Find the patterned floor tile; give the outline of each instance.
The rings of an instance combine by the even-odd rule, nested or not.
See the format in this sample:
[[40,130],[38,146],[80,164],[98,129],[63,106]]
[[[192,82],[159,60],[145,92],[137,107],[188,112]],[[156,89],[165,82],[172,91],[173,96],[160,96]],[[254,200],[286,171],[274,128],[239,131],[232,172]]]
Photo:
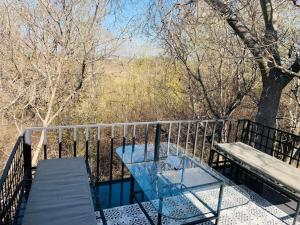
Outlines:
[[[258,195],[245,187],[240,188],[228,186],[224,188],[222,207],[219,224],[222,225],[279,225],[287,225],[292,224],[293,218],[289,217],[287,214]],[[145,216],[137,204],[132,204],[134,205],[122,206],[104,210],[105,217],[107,221],[108,225],[146,225],[150,224]],[[218,194],[218,190],[209,190],[198,192],[196,195],[212,207],[216,207],[216,195]],[[188,209],[180,208],[180,204],[176,204],[183,201],[181,198],[173,197],[168,200],[174,207],[174,215],[184,214],[188,210],[196,210],[194,209]],[[142,203],[154,222],[157,222],[157,214],[153,206],[150,202]],[[203,212],[205,211],[202,204],[191,194],[187,194],[186,198],[193,202],[195,207],[199,210]],[[180,225],[184,220],[176,220],[163,216],[162,220],[162,224],[167,225]],[[101,217],[99,212],[95,212],[97,219],[97,225],[102,225]],[[211,222],[201,223],[201,225],[211,225]],[[299,221],[296,225],[300,225]]]

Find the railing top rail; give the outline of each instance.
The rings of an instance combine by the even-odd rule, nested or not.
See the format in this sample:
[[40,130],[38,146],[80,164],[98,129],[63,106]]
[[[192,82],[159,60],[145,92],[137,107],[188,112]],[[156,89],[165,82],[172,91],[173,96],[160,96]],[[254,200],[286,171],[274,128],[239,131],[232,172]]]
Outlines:
[[239,119],[239,121],[247,121],[253,124],[255,124],[259,126],[262,126],[268,129],[281,132],[286,134],[287,135],[288,135],[299,138],[300,140],[300,135],[295,134],[281,129],[269,126],[253,121],[249,119]]
[[164,121],[154,121],[134,122],[114,123],[99,123],[95,124],[77,125],[68,125],[58,126],[38,127],[32,127],[26,128],[23,130],[23,134],[26,131],[37,131],[46,130],[65,129],[84,128],[112,127],[124,126],[139,125],[150,125],[161,124],[180,123],[187,123],[204,122],[202,123],[209,122],[224,122],[228,120],[226,119],[208,119],[210,120],[204,119],[199,119],[197,120],[184,120]]

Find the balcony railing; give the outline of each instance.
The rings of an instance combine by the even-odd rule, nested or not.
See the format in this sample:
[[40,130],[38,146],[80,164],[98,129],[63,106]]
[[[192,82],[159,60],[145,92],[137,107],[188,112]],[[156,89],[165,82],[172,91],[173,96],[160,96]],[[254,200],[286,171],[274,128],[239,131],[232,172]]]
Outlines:
[[[229,142],[242,141],[270,154],[299,168],[299,147],[300,137],[280,130],[264,126],[248,120],[182,120],[180,121],[167,121],[99,124],[43,127],[28,128],[23,131],[17,141],[5,166],[0,182],[0,224],[21,224],[20,213],[23,209],[30,190],[36,167],[32,160],[39,151],[38,160],[72,157],[84,157],[88,166],[92,183],[96,185],[115,182],[129,177],[129,173],[115,153],[116,147],[131,145],[133,150],[136,145],[144,144],[146,152],[148,144],[153,144],[157,150],[160,146],[165,145],[168,150],[172,148],[178,153],[188,154],[198,160],[208,162],[210,158],[210,152],[215,142]],[[219,155],[211,164],[216,167],[221,167],[227,164]]]

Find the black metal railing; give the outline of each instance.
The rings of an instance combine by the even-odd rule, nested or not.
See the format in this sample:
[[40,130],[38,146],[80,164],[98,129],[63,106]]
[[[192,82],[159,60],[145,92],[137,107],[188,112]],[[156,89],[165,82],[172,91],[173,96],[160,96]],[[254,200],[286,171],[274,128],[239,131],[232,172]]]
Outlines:
[[0,224],[11,225],[17,224],[19,212],[24,192],[24,161],[23,142],[23,138],[24,137],[20,136],[17,141],[11,153],[7,162],[0,180]]
[[300,136],[278,129],[267,126],[248,120],[240,120],[239,122],[242,127],[242,132],[238,140],[252,146],[285,162],[298,168],[300,160]]
[[[200,161],[208,162],[211,150],[215,142],[230,142],[241,141],[256,147],[265,152],[271,151],[274,156],[299,167],[299,155],[294,155],[299,149],[297,145],[299,137],[277,129],[266,127],[248,120],[187,120],[183,121],[167,121],[145,122],[102,124],[41,127],[26,128],[18,139],[4,170],[0,184],[0,194],[1,198],[0,209],[0,224],[18,224],[18,217],[21,203],[26,200],[30,191],[31,183],[37,165],[35,161],[47,159],[74,157],[84,157],[88,166],[92,182],[97,185],[110,184],[127,179],[131,176],[117,155],[114,149],[129,145],[134,150],[137,145],[143,146],[146,154],[150,147],[156,150],[155,159],[161,157],[163,153],[159,150],[163,147],[167,150],[167,154],[172,150],[177,154],[187,154]],[[226,165],[226,160],[219,155],[215,166]]]

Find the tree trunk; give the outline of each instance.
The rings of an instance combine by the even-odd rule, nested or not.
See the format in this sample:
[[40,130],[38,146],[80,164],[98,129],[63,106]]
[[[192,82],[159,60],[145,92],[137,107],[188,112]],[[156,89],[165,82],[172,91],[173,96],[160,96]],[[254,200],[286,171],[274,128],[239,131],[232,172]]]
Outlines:
[[[276,123],[276,119],[279,107],[282,91],[284,87],[288,84],[291,78],[287,77],[286,75],[282,73],[277,70],[272,70],[272,68],[267,76],[263,76],[263,87],[258,106],[258,110],[256,116],[256,122],[270,127],[275,127]],[[262,126],[258,126],[255,148],[259,149],[271,155],[273,154],[273,138],[275,130],[264,129]]]
[[274,127],[275,127],[276,119],[277,114],[279,106],[281,96],[284,85],[269,78],[267,78],[267,79],[263,84],[263,89],[260,98],[258,106],[258,110],[256,116],[256,122],[260,123],[267,126]]
[[287,84],[294,78],[286,74],[279,69],[275,68],[271,68],[267,73],[264,68],[260,68],[262,75],[262,79],[263,87],[258,106],[258,110],[256,116],[256,122],[271,127],[275,127],[277,114],[279,108],[282,91]]
[[37,166],[37,165],[39,158],[40,153],[42,150],[44,139],[45,134],[44,130],[42,130],[38,144],[36,148],[37,149],[34,149],[32,160],[32,164],[33,166]]

